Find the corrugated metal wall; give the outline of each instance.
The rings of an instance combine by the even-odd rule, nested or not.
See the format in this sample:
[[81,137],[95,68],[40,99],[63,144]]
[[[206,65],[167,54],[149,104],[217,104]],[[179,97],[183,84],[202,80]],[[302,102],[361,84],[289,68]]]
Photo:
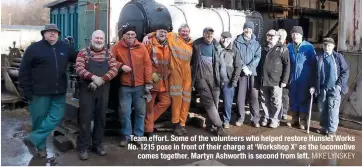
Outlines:
[[338,50],[342,52],[349,66],[350,74],[348,82],[350,91],[347,95],[343,97],[341,105],[341,117],[358,121],[362,122],[362,0],[340,0],[340,8],[339,29]]
[[355,52],[362,53],[362,0],[340,0],[340,9],[339,38],[338,49],[339,51],[350,52]]

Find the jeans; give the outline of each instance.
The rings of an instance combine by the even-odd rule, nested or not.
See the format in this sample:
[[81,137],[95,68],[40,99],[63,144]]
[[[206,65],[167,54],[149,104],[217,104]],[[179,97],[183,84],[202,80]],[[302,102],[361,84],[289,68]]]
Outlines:
[[224,123],[230,123],[231,117],[232,106],[234,97],[235,89],[234,87],[230,86],[227,84],[225,84],[224,88],[223,86],[224,104],[224,119]]
[[338,125],[339,121],[339,110],[341,99],[341,91],[339,87],[334,87],[332,88],[326,89],[322,89],[319,95],[318,102],[318,107],[321,115],[320,116],[320,122],[322,127],[329,132],[336,132],[337,130]]
[[132,107],[132,103],[134,107],[135,117],[133,126],[134,130],[133,131],[135,136],[143,136],[144,134],[144,122],[146,111],[146,99],[142,97],[144,95],[145,87],[143,86],[132,87],[126,86],[121,86],[120,90],[119,91],[119,112],[121,127],[121,134],[128,139],[130,139],[130,136],[132,132],[131,117]]

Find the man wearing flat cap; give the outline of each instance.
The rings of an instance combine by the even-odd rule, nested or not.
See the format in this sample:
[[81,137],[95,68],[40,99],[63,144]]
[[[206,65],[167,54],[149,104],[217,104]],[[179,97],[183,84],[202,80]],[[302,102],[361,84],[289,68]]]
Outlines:
[[224,60],[220,56],[220,52],[222,49],[219,43],[213,38],[214,34],[214,30],[210,27],[206,27],[203,31],[203,37],[200,38],[194,41],[193,46],[193,53],[191,61],[192,71],[192,85],[200,95],[200,100],[202,105],[207,112],[208,116],[211,121],[213,126],[216,126],[216,135],[224,135],[224,133],[222,125],[223,123],[219,115],[218,110],[220,90],[220,86],[224,84],[226,80],[226,74]]
[[319,131],[325,135],[332,136],[336,134],[337,129],[339,121],[339,109],[341,101],[341,94],[347,95],[348,91],[348,84],[349,72],[348,65],[345,60],[342,54],[338,53],[333,50],[335,46],[335,41],[331,38],[323,38],[323,50],[325,51],[317,56],[317,74],[316,92],[318,99],[318,107],[321,114],[320,117],[320,122],[321,128]]
[[291,35],[293,41],[287,45],[289,52],[291,65],[290,74],[289,96],[290,98],[292,116],[292,120],[286,123],[289,126],[299,126],[300,129],[304,129],[307,124],[307,117],[309,109],[311,96],[310,91],[314,89],[316,76],[315,77],[316,61],[316,54],[313,45],[303,39],[303,31],[302,27],[298,26],[294,26],[291,31]]
[[234,100],[235,89],[237,88],[238,82],[242,68],[244,64],[241,58],[240,54],[238,50],[232,47],[233,45],[232,40],[232,36],[230,32],[223,32],[221,35],[220,43],[223,48],[224,49],[220,52],[220,56],[223,60],[224,59],[226,71],[226,80],[224,85],[222,88],[223,95],[224,99],[223,98],[224,110],[224,128],[226,129],[230,127],[231,116],[232,104]]
[[[136,27],[130,25],[123,29],[122,34],[122,39],[115,44],[111,49],[112,54],[120,64],[122,72],[120,76],[120,82],[121,84],[119,92],[119,113],[121,125],[121,131],[122,137],[119,145],[123,147],[127,146],[130,141],[133,127],[134,136],[139,137],[144,136],[144,120],[146,113],[146,99],[149,100],[148,96],[153,86],[152,75],[152,65],[148,51],[145,45],[139,42],[136,38]],[[134,126],[131,125],[131,119],[132,105],[133,104],[135,113]],[[134,141],[135,145],[141,145],[140,141]]]
[[32,119],[32,132],[23,141],[33,156],[46,157],[46,140],[48,136],[56,127],[63,117],[65,108],[67,84],[66,69],[69,61],[74,62],[77,56],[77,52],[68,44],[62,41],[58,40],[58,38],[61,33],[56,24],[49,24],[40,32],[43,37],[42,40],[32,44],[26,49],[22,59],[19,71],[19,85],[23,98],[30,102],[29,109]]
[[243,124],[245,117],[245,101],[247,94],[250,102],[251,120],[253,126],[257,128],[260,127],[259,120],[260,120],[258,95],[259,93],[258,89],[254,86],[255,78],[257,75],[256,68],[259,63],[261,55],[261,48],[259,43],[256,39],[256,37],[253,33],[254,27],[254,23],[250,21],[246,21],[243,28],[243,33],[237,36],[234,42],[233,47],[238,50],[241,57],[244,63],[240,77],[238,85],[238,96],[237,101],[240,118],[236,120],[235,126],[240,126]]
[[[170,68],[170,62],[171,54],[167,38],[167,34],[170,30],[169,26],[163,25],[157,25],[152,28],[152,31],[156,32],[156,36],[150,38],[151,41],[145,46],[147,47],[152,64],[152,74],[153,88],[151,89],[151,93],[152,99],[147,104],[146,110],[145,125],[145,136],[151,137],[153,135],[154,127],[154,123],[169,107],[171,103],[171,98],[169,95],[169,81],[170,71],[169,66]],[[158,100],[156,103],[156,98]]]

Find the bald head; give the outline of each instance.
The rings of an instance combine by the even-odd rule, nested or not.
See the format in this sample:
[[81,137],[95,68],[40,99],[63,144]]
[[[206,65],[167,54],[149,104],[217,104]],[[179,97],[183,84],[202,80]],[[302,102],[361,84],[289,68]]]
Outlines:
[[105,41],[105,33],[101,30],[97,30],[93,32],[92,37],[91,44],[92,48],[96,50],[100,50],[103,49]]

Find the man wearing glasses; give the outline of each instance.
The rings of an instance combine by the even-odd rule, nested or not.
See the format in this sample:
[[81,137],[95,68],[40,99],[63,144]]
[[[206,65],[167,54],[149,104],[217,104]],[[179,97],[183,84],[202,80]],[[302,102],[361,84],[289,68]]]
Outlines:
[[[144,135],[144,120],[146,112],[146,103],[145,94],[149,95],[152,88],[152,65],[148,51],[145,45],[139,42],[136,38],[136,28],[133,26],[127,26],[122,32],[122,39],[112,47],[111,52],[121,64],[120,66],[122,71],[120,78],[121,86],[119,92],[119,97],[120,101],[119,106],[119,111],[121,126],[121,132],[122,136],[120,144],[121,148],[127,146],[129,141],[132,130],[131,121],[132,103],[133,103],[135,115],[133,130],[135,136],[140,137]],[[135,141],[135,145],[140,145],[140,141]]]
[[282,91],[288,82],[290,70],[289,54],[287,49],[285,45],[278,43],[279,37],[276,30],[272,29],[266,33],[268,43],[266,47],[263,47],[260,62],[257,68],[258,76],[257,82],[260,87],[260,100],[262,107],[264,111],[264,115],[262,121],[261,126],[266,126],[269,124],[269,128],[277,128],[279,125],[279,114],[281,110],[282,106]]

